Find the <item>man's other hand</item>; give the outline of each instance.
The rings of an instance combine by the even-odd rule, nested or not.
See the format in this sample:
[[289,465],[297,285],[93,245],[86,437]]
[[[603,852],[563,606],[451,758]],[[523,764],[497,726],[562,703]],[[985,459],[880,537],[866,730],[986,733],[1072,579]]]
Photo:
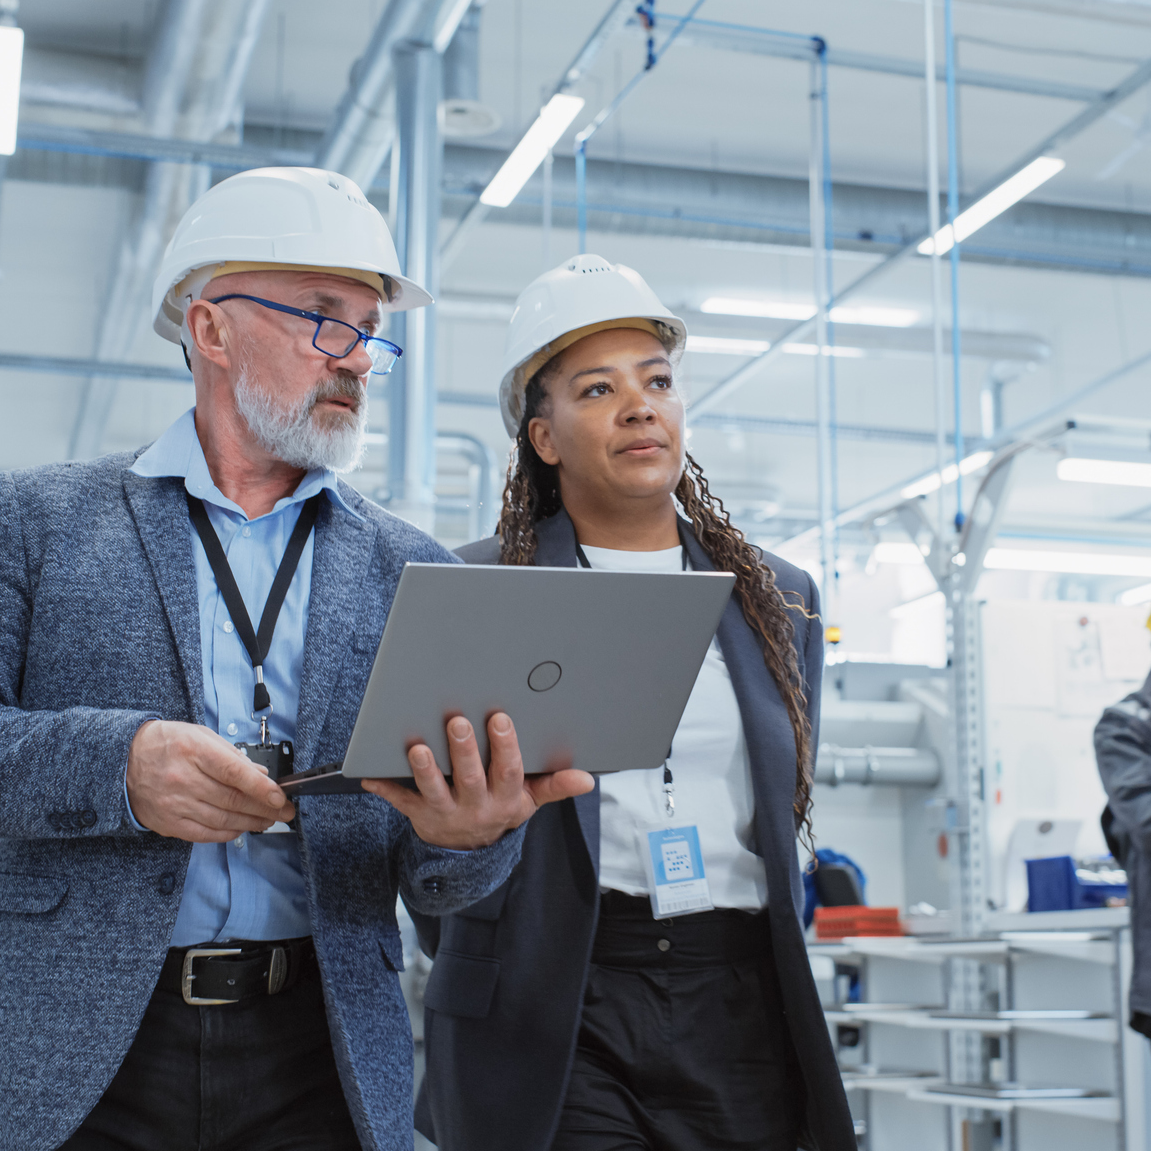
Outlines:
[[127,792],[133,815],[140,824],[161,835],[201,843],[229,842],[242,833],[267,830],[276,821],[290,821],[295,810],[264,768],[253,763],[224,738],[205,727],[182,722],[152,720],[140,726],[130,746],[127,771]]
[[507,831],[520,826],[543,804],[589,792],[595,785],[591,775],[569,768],[525,780],[517,737],[509,716],[496,712],[486,725],[491,749],[491,766],[486,773],[471,724],[462,717],[454,717],[446,725],[453,777],[450,784],[436,764],[430,749],[424,744],[415,745],[407,754],[419,793],[391,780],[363,780],[362,787],[386,800],[410,819],[418,836],[432,845],[467,851],[494,843]]

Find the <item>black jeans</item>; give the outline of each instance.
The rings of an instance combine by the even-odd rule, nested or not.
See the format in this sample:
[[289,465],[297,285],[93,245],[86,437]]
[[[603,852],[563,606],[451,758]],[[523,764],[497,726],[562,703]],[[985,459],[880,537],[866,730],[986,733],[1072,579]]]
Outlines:
[[258,996],[230,1005],[196,1007],[185,1004],[179,994],[158,989],[153,993],[139,1030],[120,1069],[100,1101],[60,1151],[361,1151],[339,1082],[330,1039],[319,974],[315,960],[295,986],[274,996]]
[[726,909],[655,922],[649,902],[607,892],[595,941],[573,1069],[553,1151],[795,1151],[804,1104],[803,1092],[774,967],[768,917]]

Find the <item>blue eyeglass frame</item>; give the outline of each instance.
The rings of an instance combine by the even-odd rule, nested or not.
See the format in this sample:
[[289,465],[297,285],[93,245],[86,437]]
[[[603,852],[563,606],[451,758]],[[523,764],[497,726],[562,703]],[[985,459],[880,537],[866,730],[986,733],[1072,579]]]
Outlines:
[[[388,375],[403,352],[402,348],[388,340],[370,335],[343,321],[317,313],[296,308],[255,296],[237,293],[223,296],[207,301],[214,304],[235,299],[249,300],[267,308],[314,322],[316,327],[311,345],[324,355],[336,359],[342,359],[352,354],[358,344],[362,342],[373,364],[371,375]],[[355,335],[346,353],[338,354],[325,350],[316,343],[323,323],[342,325]],[[378,345],[392,354],[392,362],[381,372],[375,368],[376,360],[372,345]]]

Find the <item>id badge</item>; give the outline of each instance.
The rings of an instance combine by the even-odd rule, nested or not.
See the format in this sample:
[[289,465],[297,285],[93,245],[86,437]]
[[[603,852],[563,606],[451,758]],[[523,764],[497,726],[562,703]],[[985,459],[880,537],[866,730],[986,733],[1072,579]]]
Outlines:
[[638,831],[654,917],[660,919],[713,909],[696,825],[669,826],[661,824],[641,827]]
[[[271,779],[278,780],[292,774],[294,758],[294,749],[291,741],[283,740],[273,744],[263,744],[238,742],[234,744],[240,752],[254,762],[266,768]],[[253,832],[255,834],[287,833],[293,830],[290,825],[281,821],[277,821],[263,833]]]

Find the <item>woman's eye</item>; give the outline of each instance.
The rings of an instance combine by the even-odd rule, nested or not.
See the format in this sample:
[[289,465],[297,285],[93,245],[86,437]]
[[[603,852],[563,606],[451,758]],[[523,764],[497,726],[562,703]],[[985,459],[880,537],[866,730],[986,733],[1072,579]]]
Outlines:
[[583,394],[586,396],[601,396],[607,394],[608,390],[608,385],[603,383],[598,383],[588,387]]

